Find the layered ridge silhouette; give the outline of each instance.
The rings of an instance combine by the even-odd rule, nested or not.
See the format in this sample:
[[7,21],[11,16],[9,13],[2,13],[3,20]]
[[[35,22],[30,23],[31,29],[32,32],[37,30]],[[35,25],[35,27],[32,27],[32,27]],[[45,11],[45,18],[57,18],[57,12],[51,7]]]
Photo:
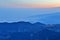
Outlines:
[[0,40],[60,40],[60,24],[45,24],[38,22],[31,24],[33,23],[27,22],[22,21],[20,22],[15,22],[11,23],[3,22],[5,23],[0,23]]
[[26,32],[29,31],[27,32],[32,31],[38,31],[42,30],[46,28],[53,29],[51,28],[55,29],[53,28],[58,29],[60,28],[60,24],[46,24],[38,22],[34,23],[27,22],[21,21],[20,22],[16,22],[10,23],[6,22],[0,23],[0,30],[3,31],[8,31],[9,33],[9,31],[13,32],[17,31],[16,32],[20,31],[18,32],[24,32],[24,31]]

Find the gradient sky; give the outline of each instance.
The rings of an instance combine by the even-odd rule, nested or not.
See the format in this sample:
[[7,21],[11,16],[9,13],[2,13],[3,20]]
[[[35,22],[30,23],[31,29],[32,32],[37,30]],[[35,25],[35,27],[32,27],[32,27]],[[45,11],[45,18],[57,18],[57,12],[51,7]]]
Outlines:
[[[4,22],[2,21],[7,22],[5,21],[10,22],[23,20],[24,21],[25,19],[25,22],[27,18],[31,16],[39,15],[44,14],[51,14],[55,13],[60,12],[60,7],[59,9],[60,5],[60,0],[0,0],[0,22]],[[53,7],[54,7],[54,8],[50,8]],[[11,9],[11,7],[12,7],[12,8]],[[55,8],[55,7],[56,7],[57,8]]]
[[60,7],[60,0],[0,0],[0,6],[1,6],[5,7],[3,6],[10,7],[31,7],[35,8],[44,7],[42,8],[47,7],[49,7],[47,8],[52,7]]

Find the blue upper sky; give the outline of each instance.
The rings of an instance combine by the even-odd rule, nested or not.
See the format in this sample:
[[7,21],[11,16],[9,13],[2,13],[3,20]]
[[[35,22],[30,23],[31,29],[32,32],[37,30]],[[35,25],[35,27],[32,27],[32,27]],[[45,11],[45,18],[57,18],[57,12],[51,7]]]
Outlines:
[[0,0],[0,3],[4,2],[5,3],[9,3],[7,2],[12,3],[59,3],[60,1],[60,0]]

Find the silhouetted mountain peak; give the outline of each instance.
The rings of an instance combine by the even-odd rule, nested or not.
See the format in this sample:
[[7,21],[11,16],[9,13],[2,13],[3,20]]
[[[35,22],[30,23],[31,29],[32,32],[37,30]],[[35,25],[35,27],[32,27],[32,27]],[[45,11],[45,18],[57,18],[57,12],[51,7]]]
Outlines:
[[[27,22],[21,21],[20,23],[20,21],[18,22],[9,23],[3,22],[5,23],[0,23],[0,30],[4,31],[9,31],[7,32],[15,31],[19,32],[17,31],[22,32],[27,32],[36,31],[40,31],[47,28],[48,29],[55,31],[57,30],[57,31],[60,30],[60,24],[58,24],[50,25],[39,22],[33,23],[33,24],[29,22]],[[3,30],[3,29],[4,29],[5,30]],[[59,31],[59,32],[60,32],[60,31]]]
[[33,24],[37,25],[46,25],[44,24],[39,22],[37,22]]

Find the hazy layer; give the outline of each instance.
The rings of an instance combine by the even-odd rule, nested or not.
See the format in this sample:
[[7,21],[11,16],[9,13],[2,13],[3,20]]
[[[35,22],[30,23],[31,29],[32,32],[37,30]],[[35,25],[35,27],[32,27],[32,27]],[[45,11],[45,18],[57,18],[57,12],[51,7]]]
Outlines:
[[24,21],[29,20],[27,18],[31,16],[38,15],[48,14],[52,14],[57,12],[60,12],[59,9],[60,11],[60,8],[25,8],[27,9],[21,8],[0,8],[0,22],[12,22],[16,21],[14,22],[19,21]]

